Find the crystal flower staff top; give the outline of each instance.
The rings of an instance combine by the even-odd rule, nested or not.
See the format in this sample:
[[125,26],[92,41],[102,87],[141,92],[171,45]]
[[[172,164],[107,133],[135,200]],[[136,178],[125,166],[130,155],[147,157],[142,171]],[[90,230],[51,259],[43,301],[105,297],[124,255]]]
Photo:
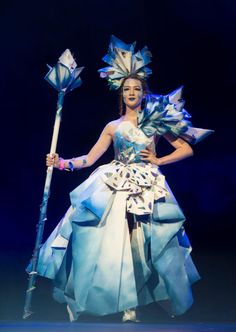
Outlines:
[[[51,144],[50,153],[51,154],[55,153],[56,149],[61,119],[63,103],[65,94],[80,86],[82,82],[79,76],[84,67],[77,68],[77,65],[69,49],[66,49],[60,57],[58,63],[53,67],[49,66],[49,71],[45,77],[45,78],[58,92],[58,97],[56,114]],[[45,221],[47,220],[46,214],[48,201],[50,193],[50,186],[54,167],[50,166],[47,169],[42,202],[40,209],[39,221],[37,227],[37,232],[35,246],[31,261],[31,271],[29,274],[28,289],[27,287],[23,318],[25,319],[29,317],[32,313],[30,309],[31,308],[32,292],[35,288],[39,250],[41,245]]]

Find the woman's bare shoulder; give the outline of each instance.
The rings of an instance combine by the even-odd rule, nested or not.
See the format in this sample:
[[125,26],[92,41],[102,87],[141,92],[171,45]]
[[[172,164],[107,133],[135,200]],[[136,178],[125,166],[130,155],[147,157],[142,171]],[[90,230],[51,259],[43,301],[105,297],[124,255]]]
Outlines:
[[109,122],[107,125],[112,127],[116,127],[122,120],[122,117],[121,117],[117,119]]
[[111,132],[111,134],[113,134],[117,127],[120,123],[122,120],[122,118],[118,118],[118,119],[111,121],[108,123],[107,124],[105,128]]

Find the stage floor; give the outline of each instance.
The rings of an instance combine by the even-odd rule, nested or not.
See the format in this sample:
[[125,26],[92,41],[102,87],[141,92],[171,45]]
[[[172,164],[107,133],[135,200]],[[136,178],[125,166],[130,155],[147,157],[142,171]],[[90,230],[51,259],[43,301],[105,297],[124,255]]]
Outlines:
[[0,323],[0,328],[1,332],[34,332],[38,331],[49,332],[132,332],[136,331],[143,332],[200,332],[232,332],[236,331],[236,324],[230,323],[225,324],[223,323],[202,323],[180,324],[154,324],[132,323],[127,323],[125,324],[119,323],[68,323],[52,322],[48,323],[42,322],[13,322],[5,321]]
[[25,297],[25,292],[27,285],[27,276],[23,268],[27,264],[28,258],[28,254],[18,257],[16,253],[0,253],[0,261],[2,264],[0,279],[1,291],[0,314],[0,332],[35,332],[39,331],[48,332],[133,332],[133,331],[152,332],[236,332],[235,279],[235,264],[231,264],[236,260],[233,250],[232,252],[216,253],[206,252],[196,257],[199,266],[203,276],[202,281],[194,285],[193,289],[195,301],[193,305],[184,315],[176,317],[172,319],[167,314],[158,304],[154,303],[144,307],[140,307],[142,323],[132,324],[133,323],[121,324],[121,313],[114,315],[108,315],[103,317],[83,316],[75,323],[69,323],[65,305],[60,304],[53,300],[52,295],[52,288],[51,281],[45,278],[38,278],[37,286],[32,303],[32,311],[35,313],[27,320],[22,320]]

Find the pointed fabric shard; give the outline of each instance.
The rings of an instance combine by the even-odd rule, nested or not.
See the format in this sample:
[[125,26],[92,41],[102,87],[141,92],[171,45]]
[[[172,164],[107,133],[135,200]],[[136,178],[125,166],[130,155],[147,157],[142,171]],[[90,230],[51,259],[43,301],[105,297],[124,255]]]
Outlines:
[[205,129],[192,127],[190,127],[187,129],[188,130],[179,136],[184,139],[186,141],[194,145],[195,144],[206,138],[208,136],[214,132],[214,130]]

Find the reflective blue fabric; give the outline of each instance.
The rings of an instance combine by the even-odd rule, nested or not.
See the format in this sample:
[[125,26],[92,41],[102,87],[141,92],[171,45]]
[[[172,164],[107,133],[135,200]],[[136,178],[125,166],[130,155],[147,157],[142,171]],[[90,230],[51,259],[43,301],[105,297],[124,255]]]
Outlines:
[[[57,301],[68,304],[75,319],[82,313],[86,312],[94,315],[105,315],[123,311],[126,309],[148,304],[155,301],[168,304],[166,308],[170,314],[178,315],[186,311],[192,304],[191,284],[200,278],[190,256],[191,248],[183,227],[185,219],[184,215],[166,183],[166,196],[159,200],[154,201],[153,213],[134,216],[134,227],[130,238],[127,220],[127,200],[130,195],[129,189],[117,190],[106,184],[106,179],[117,173],[117,163],[111,163],[99,167],[90,177],[70,193],[71,206],[51,235],[41,248],[38,266],[38,273],[43,276],[54,280],[54,297]],[[138,140],[134,138],[133,142],[123,142],[133,136],[127,135],[121,140],[120,134],[115,136],[114,146],[119,148],[115,152],[117,157],[125,151],[123,162],[127,161],[127,165],[132,166],[129,161],[134,159],[133,150],[144,144],[142,133]],[[121,125],[120,129],[123,134],[128,127]],[[146,144],[150,144],[150,139],[144,137]],[[142,170],[146,167],[139,164]],[[129,159],[129,150],[132,155]]]

